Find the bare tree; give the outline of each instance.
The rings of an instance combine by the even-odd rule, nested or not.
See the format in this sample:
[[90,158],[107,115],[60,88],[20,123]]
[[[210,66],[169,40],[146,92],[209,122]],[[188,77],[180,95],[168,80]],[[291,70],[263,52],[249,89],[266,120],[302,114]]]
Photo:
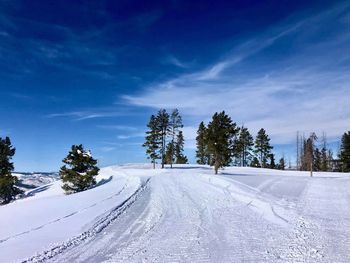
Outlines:
[[315,158],[314,154],[315,142],[317,139],[317,137],[315,133],[311,133],[310,137],[306,140],[305,145],[305,150],[304,148],[305,154],[305,156],[304,156],[306,164],[307,165],[309,170],[310,170],[310,175],[311,177],[313,176],[313,172],[314,166],[313,168],[314,162],[314,158]]

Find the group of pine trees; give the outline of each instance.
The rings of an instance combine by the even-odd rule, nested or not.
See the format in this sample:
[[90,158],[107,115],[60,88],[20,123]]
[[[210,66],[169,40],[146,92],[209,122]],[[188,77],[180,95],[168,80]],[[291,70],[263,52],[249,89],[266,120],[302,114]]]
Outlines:
[[[276,166],[275,159],[269,137],[263,127],[256,135],[255,140],[246,127],[238,127],[226,113],[222,112],[214,114],[207,127],[202,121],[199,125],[196,139],[197,145],[196,156],[198,164],[208,164],[213,166],[216,174],[219,168],[231,165],[235,165],[279,169],[285,169],[285,161],[282,157]],[[147,126],[149,129],[146,133],[146,142],[142,145],[146,148],[146,152],[154,167],[157,160],[161,159],[162,168],[167,164],[183,164],[188,162],[187,157],[183,154],[184,146],[184,139],[181,128],[183,128],[182,119],[177,109],[173,110],[170,116],[165,109],[160,109],[157,116],[152,115]],[[323,136],[321,147],[316,146],[318,138],[314,132],[307,139],[297,136],[297,169],[304,170],[315,171],[335,171],[350,172],[350,131],[343,134],[337,160],[333,159],[332,151],[328,149],[325,135]],[[86,151],[81,144],[72,146],[59,173],[63,183],[62,187],[67,194],[83,191],[92,187],[96,184],[95,178],[99,171],[97,160],[93,158],[90,151]],[[14,168],[12,160],[16,150],[12,145],[9,137],[0,138],[0,204],[7,204],[23,191],[17,187],[18,178],[12,175]]]
[[281,158],[278,165],[275,164],[275,158],[272,152],[273,148],[270,143],[270,139],[263,128],[259,130],[255,140],[246,127],[238,127],[226,113],[223,111],[213,115],[211,120],[206,127],[203,121],[200,123],[197,131],[196,144],[197,145],[196,156],[198,164],[207,164],[213,166],[216,174],[220,167],[228,166],[232,164],[242,166],[247,166],[278,169],[285,169],[285,163],[284,158]]
[[156,161],[160,159],[162,168],[164,168],[165,164],[170,164],[171,168],[173,164],[184,164],[188,162],[187,157],[183,154],[184,148],[184,137],[181,128],[183,129],[182,118],[178,110],[176,109],[173,110],[170,115],[165,109],[160,109],[156,115],[151,115],[149,122],[147,125],[148,129],[146,133],[145,142],[143,145],[146,149],[147,158],[151,160],[154,169],[155,167]]
[[[66,164],[61,168],[59,173],[63,183],[62,188],[68,194],[86,190],[96,184],[95,178],[98,173],[99,169],[96,165],[97,161],[92,158],[90,151],[85,151],[82,145],[73,145],[71,150],[67,156],[63,161]],[[9,137],[1,138],[0,136],[0,204],[6,204],[12,201],[15,197],[24,192],[15,185],[18,183],[18,178],[12,174],[14,167],[13,163],[11,160],[17,150],[12,145]]]

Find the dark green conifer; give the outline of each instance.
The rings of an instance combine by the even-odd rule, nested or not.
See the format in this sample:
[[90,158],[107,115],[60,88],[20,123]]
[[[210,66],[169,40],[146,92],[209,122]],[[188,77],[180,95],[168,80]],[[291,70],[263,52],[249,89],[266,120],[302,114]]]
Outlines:
[[240,166],[248,166],[248,163],[252,155],[252,147],[254,144],[254,140],[248,129],[246,127],[242,126],[239,131],[239,135],[236,144],[236,154],[240,161]]
[[200,164],[209,164],[208,162],[209,157],[207,144],[206,137],[206,132],[207,130],[203,121],[199,124],[199,126],[197,131],[196,144],[197,148],[196,153],[197,163]]
[[169,123],[169,134],[171,138],[171,146],[169,146],[169,148],[171,151],[169,153],[171,156],[167,158],[169,159],[171,168],[175,158],[175,151],[174,153],[175,147],[175,141],[181,127],[183,129],[182,118],[178,110],[179,109],[174,109],[170,116]]
[[162,139],[159,131],[158,128],[157,118],[153,115],[151,115],[149,123],[148,122],[147,126],[149,130],[146,133],[145,142],[142,147],[146,147],[146,150],[147,158],[150,159],[153,165],[153,169],[155,166],[156,160],[160,158],[159,150],[162,144]]
[[257,155],[259,159],[260,165],[262,168],[266,168],[267,166],[267,160],[273,148],[270,144],[270,139],[266,132],[263,128],[261,128],[258,133],[255,140],[255,152]]
[[233,123],[230,117],[224,112],[216,113],[212,116],[212,121],[208,124],[207,133],[207,139],[208,151],[212,159],[212,163],[214,166],[215,174],[217,174],[220,167],[228,166],[232,160],[235,137],[238,130],[235,123]]
[[161,142],[160,145],[159,151],[161,159],[162,168],[164,168],[166,151],[166,140],[167,136],[170,132],[169,119],[169,115],[166,111],[165,109],[160,109],[162,110],[159,110],[156,118],[157,126],[157,131],[160,137]]
[[279,161],[278,168],[280,170],[285,170],[285,160],[283,156]]
[[339,157],[341,164],[341,170],[344,172],[350,172],[350,131],[347,131],[349,132],[343,134],[341,141],[341,143]]
[[15,149],[12,145],[9,136],[4,139],[0,138],[0,204],[6,204],[13,200],[17,195],[23,192],[19,188],[15,186],[18,181],[17,177],[11,174],[14,169],[14,166],[11,160],[15,153]]
[[97,183],[95,179],[100,169],[96,166],[97,160],[93,159],[91,155],[90,151],[86,151],[81,144],[79,145],[72,145],[71,150],[67,156],[63,161],[66,164],[61,167],[59,174],[63,182],[62,188],[65,190],[66,194],[68,194],[83,191],[91,187]]
[[179,132],[176,138],[175,149],[174,148],[175,156],[175,163],[178,164],[186,164],[188,161],[187,157],[183,154],[184,148],[184,139],[182,131],[179,131]]

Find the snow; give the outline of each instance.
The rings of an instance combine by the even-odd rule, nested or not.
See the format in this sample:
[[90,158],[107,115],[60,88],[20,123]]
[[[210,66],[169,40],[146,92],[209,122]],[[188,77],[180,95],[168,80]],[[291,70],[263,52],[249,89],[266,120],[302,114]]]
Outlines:
[[51,183],[56,180],[58,179],[59,175],[56,173],[14,173],[12,174],[18,177],[19,183],[16,185],[20,188],[25,191],[31,189]]
[[232,167],[221,170],[219,175],[215,176],[211,167],[192,165],[177,166],[173,169],[150,169],[152,165],[138,164],[131,164],[122,166],[113,166],[101,169],[95,188],[73,195],[65,195],[60,187],[61,181],[55,181],[33,190],[31,195],[0,208],[0,262],[186,262],[350,262],[350,174],[336,173],[315,173],[311,179],[308,172],[282,171],[265,169]]

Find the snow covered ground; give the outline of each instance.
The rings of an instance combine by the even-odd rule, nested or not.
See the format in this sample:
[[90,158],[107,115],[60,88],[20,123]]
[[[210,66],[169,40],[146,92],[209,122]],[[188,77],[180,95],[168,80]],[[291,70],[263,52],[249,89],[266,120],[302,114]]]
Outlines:
[[53,182],[59,179],[59,177],[58,173],[13,173],[13,175],[17,176],[17,177],[19,181],[17,185],[20,188],[25,191],[39,187]]
[[204,166],[187,165],[173,169],[153,170],[147,165],[128,165],[103,168],[100,173],[98,186],[87,191],[68,196],[64,195],[60,187],[60,181],[55,181],[40,188],[27,197],[0,208],[0,262],[265,262],[350,262],[350,174],[332,173],[314,173],[314,178],[309,178],[309,173],[248,168],[227,168],[215,177],[211,168]]

